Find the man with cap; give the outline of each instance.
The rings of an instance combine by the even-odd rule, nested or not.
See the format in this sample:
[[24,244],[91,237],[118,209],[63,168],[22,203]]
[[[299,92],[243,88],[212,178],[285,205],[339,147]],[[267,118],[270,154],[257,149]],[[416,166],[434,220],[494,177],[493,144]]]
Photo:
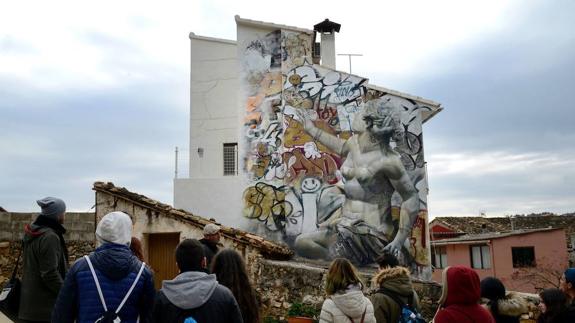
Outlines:
[[213,223],[209,223],[204,227],[203,232],[204,238],[199,240],[202,244],[204,248],[204,253],[207,260],[207,270],[209,273],[209,267],[210,269],[212,259],[222,246],[219,242],[221,237],[220,236],[220,227]]
[[568,268],[564,273],[561,278],[560,281],[560,289],[566,294],[569,299],[571,306],[575,308],[575,268]]
[[104,316],[110,317],[115,311],[122,322],[149,322],[155,294],[152,272],[149,268],[133,255],[129,247],[132,231],[132,222],[129,216],[122,212],[112,212],[105,215],[98,224],[96,229],[97,249],[91,254],[76,261],[67,275],[52,314],[52,322],[65,323],[82,322],[95,322]]
[[18,317],[23,321],[40,322],[49,322],[56,298],[64,280],[68,264],[68,253],[63,235],[66,231],[62,225],[64,221],[66,206],[62,199],[51,197],[47,197],[36,202],[42,210],[33,223],[26,225],[22,245],[23,264],[21,293]]

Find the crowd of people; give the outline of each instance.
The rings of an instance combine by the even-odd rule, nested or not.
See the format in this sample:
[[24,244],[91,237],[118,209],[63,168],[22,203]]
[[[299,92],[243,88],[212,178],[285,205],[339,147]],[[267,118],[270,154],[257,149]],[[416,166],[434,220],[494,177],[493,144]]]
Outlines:
[[[239,253],[220,244],[220,227],[214,224],[205,225],[203,240],[185,239],[176,246],[175,259],[180,274],[171,280],[164,280],[160,289],[155,291],[152,269],[144,262],[141,242],[132,236],[133,222],[128,214],[116,211],[107,214],[97,223],[96,232],[97,248],[91,253],[77,260],[68,269],[68,254],[63,235],[67,232],[63,225],[66,208],[64,200],[49,197],[36,201],[42,210],[34,222],[26,226],[22,247],[23,263],[21,292],[18,318],[19,322],[94,323],[116,322],[253,323],[261,322],[258,298],[248,276],[244,260]],[[366,286],[352,263],[348,259],[338,258],[332,261],[327,272],[325,291],[326,297],[319,316],[320,323],[423,322],[419,298],[413,287],[408,269],[400,266],[397,258],[391,252],[385,252],[376,260],[380,268],[373,279],[371,291],[366,294]],[[493,276],[480,280],[478,274],[467,266],[454,266],[445,268],[442,275],[442,291],[438,309],[433,319],[435,323],[467,322],[488,323],[519,323],[520,316],[528,311],[528,304],[518,294],[506,291],[502,282]],[[575,322],[575,268],[568,268],[561,277],[560,288],[546,289],[540,293],[540,313],[538,323],[554,323]],[[488,301],[486,305],[479,304],[481,297]]]

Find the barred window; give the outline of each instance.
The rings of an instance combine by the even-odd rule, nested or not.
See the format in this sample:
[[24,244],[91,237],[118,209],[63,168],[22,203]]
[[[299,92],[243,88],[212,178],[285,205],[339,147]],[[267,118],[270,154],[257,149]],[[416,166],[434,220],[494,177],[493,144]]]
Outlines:
[[232,176],[237,174],[237,143],[223,143],[223,166],[224,176]]

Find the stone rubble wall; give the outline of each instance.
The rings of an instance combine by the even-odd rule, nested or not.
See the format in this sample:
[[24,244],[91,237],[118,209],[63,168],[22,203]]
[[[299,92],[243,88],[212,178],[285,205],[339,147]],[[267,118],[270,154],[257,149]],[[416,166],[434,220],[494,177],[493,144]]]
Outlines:
[[[34,221],[39,213],[30,213],[0,212],[0,287],[10,278],[21,248],[21,242],[24,232],[24,226]],[[64,235],[68,249],[70,266],[77,259],[94,250],[95,246],[95,214],[87,212],[83,213],[71,212],[66,214],[64,225],[68,232]],[[20,270],[22,264],[20,260]]]
[[[285,319],[286,312],[294,302],[305,303],[320,309],[325,298],[324,288],[327,271],[325,267],[291,261],[275,261],[259,258],[250,260],[249,271],[257,293],[260,297],[262,317],[271,317],[281,320]],[[434,282],[426,282],[414,281],[414,287],[420,298],[422,309],[422,315],[430,321],[437,309],[437,303],[441,293],[441,285]],[[371,282],[375,269],[359,271],[366,286],[365,291],[371,290]]]

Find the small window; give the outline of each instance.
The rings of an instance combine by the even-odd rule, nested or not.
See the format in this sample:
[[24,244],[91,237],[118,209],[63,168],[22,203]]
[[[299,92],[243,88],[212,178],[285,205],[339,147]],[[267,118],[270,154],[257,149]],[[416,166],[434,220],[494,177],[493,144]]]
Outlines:
[[491,268],[491,263],[490,250],[488,245],[474,245],[470,247],[471,260],[472,268],[477,269],[487,269]]
[[224,176],[232,176],[237,174],[237,143],[223,143],[223,166]]
[[316,41],[313,45],[312,52],[312,56],[315,57],[321,57],[321,44],[317,42]]
[[446,247],[444,246],[440,246],[432,248],[432,264],[435,268],[440,269],[447,267],[447,256]]
[[514,268],[529,267],[536,267],[534,247],[512,247],[512,259]]

